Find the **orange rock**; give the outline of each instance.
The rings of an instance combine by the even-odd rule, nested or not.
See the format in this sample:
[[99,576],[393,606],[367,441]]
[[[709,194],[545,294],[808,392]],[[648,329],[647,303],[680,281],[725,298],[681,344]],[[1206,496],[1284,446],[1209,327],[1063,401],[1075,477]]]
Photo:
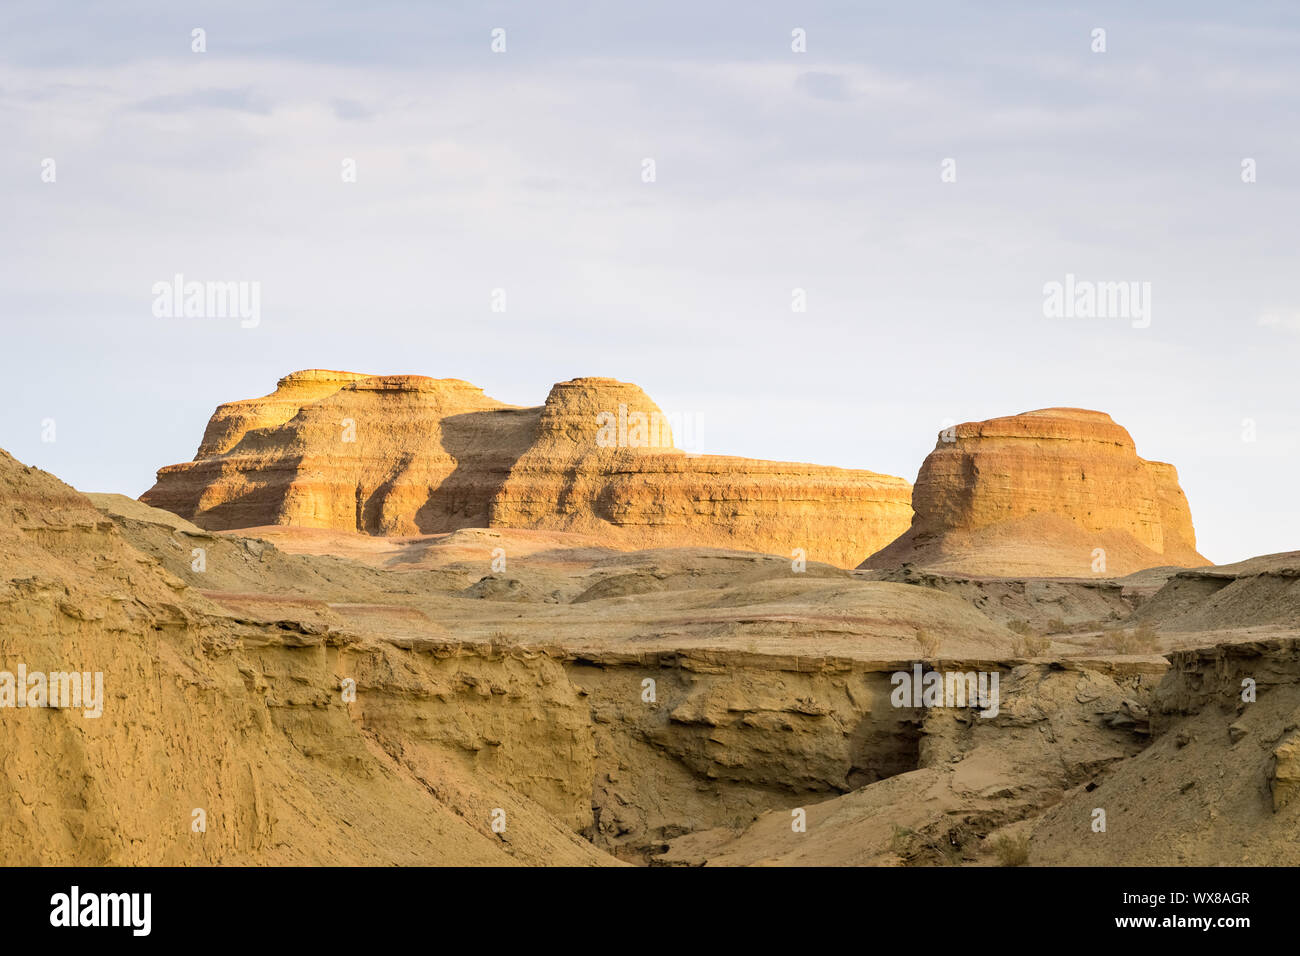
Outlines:
[[914,519],[908,532],[862,563],[863,568],[893,568],[905,563],[955,572],[998,575],[1114,576],[1161,565],[1199,566],[1210,563],[1197,553],[1190,511],[1173,465],[1139,459],[1129,433],[1102,412],[1065,408],[1052,408],[958,426],[944,433],[922,465],[913,492]]
[[788,555],[801,548],[807,560],[849,566],[902,533],[910,519],[910,486],[900,478],[865,471],[717,456],[689,455],[675,447],[665,416],[639,387],[610,379],[585,377],[556,385],[541,408],[505,406],[464,381],[413,376],[370,376],[315,370],[291,374],[267,397],[222,405],[212,417],[195,461],[161,468],[157,484],[140,499],[213,530],[288,525],[394,535],[438,533],[469,527],[500,527],[578,532],[600,536],[621,547],[715,546]]

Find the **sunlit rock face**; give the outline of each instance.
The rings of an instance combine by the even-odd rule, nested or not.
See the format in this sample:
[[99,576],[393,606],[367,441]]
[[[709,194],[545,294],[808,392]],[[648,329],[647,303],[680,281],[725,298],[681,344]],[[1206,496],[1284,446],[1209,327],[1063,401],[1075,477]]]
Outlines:
[[1053,408],[966,424],[944,431],[921,467],[913,492],[914,519],[908,532],[863,563],[866,568],[891,568],[905,563],[970,573],[1017,575],[1115,575],[1160,565],[1198,566],[1208,563],[1196,550],[1191,514],[1173,466],[1139,458],[1130,434],[1103,412],[1069,408]]
[[850,567],[904,532],[911,517],[910,486],[898,477],[824,466],[688,454],[675,447],[668,417],[639,387],[607,378],[581,378],[555,385],[542,407],[507,406],[462,380],[309,370],[288,375],[268,397],[222,404],[211,418],[195,461],[164,467],[143,500],[215,531],[285,524],[393,536],[439,533],[467,527],[502,527],[570,531],[601,535],[618,547],[713,546],[762,551]]

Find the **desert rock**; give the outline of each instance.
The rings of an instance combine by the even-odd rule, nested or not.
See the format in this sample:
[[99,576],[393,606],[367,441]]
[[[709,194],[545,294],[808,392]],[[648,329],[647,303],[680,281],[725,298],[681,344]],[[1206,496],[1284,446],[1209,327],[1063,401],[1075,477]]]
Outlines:
[[1088,576],[1124,574],[1155,566],[1197,566],[1209,564],[1196,550],[1190,510],[1172,465],[1140,459],[1130,434],[1103,412],[1069,408],[1051,408],[980,422],[961,424],[943,433],[920,469],[913,492],[914,519],[908,532],[863,563],[864,568],[895,568],[906,564],[972,574]]
[[520,408],[499,403],[465,381],[414,376],[371,376],[316,370],[291,374],[267,397],[223,404],[213,416],[194,461],[165,467],[141,500],[212,530],[284,525],[388,535],[433,534],[474,527],[504,527],[595,534],[622,548],[709,546],[791,555],[798,547],[807,559],[849,567],[903,532],[910,516],[908,483],[899,478],[858,470],[685,453],[676,447],[664,413],[638,387],[610,379],[582,378],[557,384],[542,407]]

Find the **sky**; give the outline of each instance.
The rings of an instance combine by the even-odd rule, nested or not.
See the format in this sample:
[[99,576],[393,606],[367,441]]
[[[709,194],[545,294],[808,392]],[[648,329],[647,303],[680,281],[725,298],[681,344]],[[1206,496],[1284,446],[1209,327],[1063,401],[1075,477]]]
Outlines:
[[[1028,3],[696,2],[32,3],[0,6],[0,366],[4,384],[0,447],[86,491],[144,492],[159,467],[192,458],[216,404],[270,393],[281,376],[305,367],[464,378],[509,404],[540,405],[552,383],[590,374],[639,383],[671,418],[690,423],[690,450],[869,469],[912,479],[944,426],[1057,405],[1104,410],[1132,433],[1142,457],[1176,464],[1205,556],[1221,563],[1300,547],[1300,425],[1295,385],[1300,348],[1300,9],[1289,3]],[[184,281],[244,283],[259,293],[258,319],[159,309],[157,285]],[[1136,283],[1120,314],[1053,314],[1045,289],[1064,284]]]

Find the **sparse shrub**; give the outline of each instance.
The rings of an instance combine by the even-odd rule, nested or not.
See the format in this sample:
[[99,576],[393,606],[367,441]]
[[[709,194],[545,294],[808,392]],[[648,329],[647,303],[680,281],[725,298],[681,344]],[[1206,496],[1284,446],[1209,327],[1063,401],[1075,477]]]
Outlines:
[[923,655],[928,658],[935,656],[939,650],[940,642],[940,638],[924,629],[917,629],[915,637]]
[[1018,634],[1028,634],[1032,633],[1033,629],[1029,622],[1025,620],[1020,620],[1016,619],[1008,622],[1007,627],[1012,631]]
[[940,853],[940,861],[941,865],[952,866],[956,866],[960,864],[962,860],[962,847],[950,838],[945,838],[940,841],[939,847]]
[[914,830],[894,824],[890,844],[890,848],[893,853],[901,858],[905,858],[910,854],[912,838],[916,835]]
[[963,844],[973,838],[969,828],[961,823],[944,830],[917,831],[894,824],[890,845],[890,850],[908,865],[929,865],[952,866],[959,865],[963,858]]
[[1048,633],[1063,633],[1067,631],[1067,623],[1061,618],[1053,618],[1048,622],[1047,627]]
[[1159,642],[1159,636],[1155,630],[1149,624],[1141,624],[1133,630],[1133,637],[1140,647],[1150,651],[1154,651],[1158,648]]
[[962,862],[965,844],[971,841],[974,835],[969,827],[963,823],[958,823],[935,835],[934,839],[930,841],[930,845],[937,853],[939,865],[956,866]]
[[1099,643],[1102,648],[1119,655],[1153,654],[1159,647],[1159,637],[1149,625],[1143,624],[1131,629],[1115,630],[1104,632]]
[[1044,655],[1050,650],[1051,642],[1048,638],[1024,633],[1013,640],[1013,653],[1018,657],[1036,657]]
[[992,843],[992,850],[997,859],[1000,866],[1009,867],[1015,867],[1027,864],[1029,859],[1029,838],[1027,832],[1014,837],[1006,835],[999,836]]
[[1103,631],[1098,641],[1098,649],[1117,654],[1129,654],[1127,632],[1119,630]]

